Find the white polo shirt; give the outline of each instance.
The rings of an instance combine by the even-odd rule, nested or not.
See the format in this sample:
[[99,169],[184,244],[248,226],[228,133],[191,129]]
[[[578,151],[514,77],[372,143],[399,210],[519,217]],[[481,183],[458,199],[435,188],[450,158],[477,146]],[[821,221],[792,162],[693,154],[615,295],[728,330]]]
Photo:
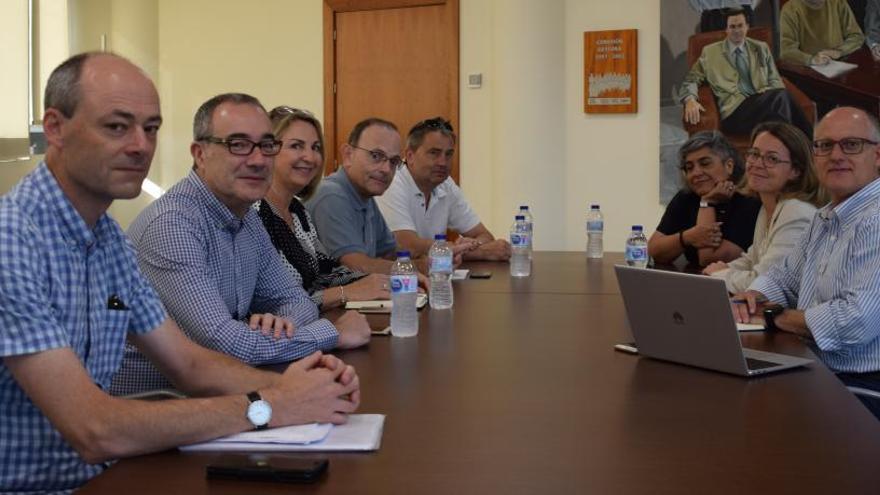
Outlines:
[[460,189],[450,177],[433,189],[427,211],[425,205],[426,198],[415,183],[407,167],[402,167],[396,174],[391,184],[384,194],[376,198],[379,207],[391,231],[408,230],[415,231],[420,238],[433,239],[434,235],[444,233],[449,229],[464,233],[479,225],[480,220],[466,201]]

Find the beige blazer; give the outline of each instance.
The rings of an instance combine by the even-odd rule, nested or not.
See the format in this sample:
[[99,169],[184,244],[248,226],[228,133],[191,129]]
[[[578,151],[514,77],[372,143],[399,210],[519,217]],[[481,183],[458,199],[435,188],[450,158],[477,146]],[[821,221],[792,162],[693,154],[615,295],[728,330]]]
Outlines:
[[723,278],[729,292],[734,293],[746,290],[754,279],[765,272],[775,263],[782,260],[794,247],[803,232],[810,224],[817,209],[812,205],[797,199],[787,199],[779,202],[768,226],[766,210],[762,207],[757,218],[752,245],[742,256],[728,263],[728,268],[715,272],[712,276]]

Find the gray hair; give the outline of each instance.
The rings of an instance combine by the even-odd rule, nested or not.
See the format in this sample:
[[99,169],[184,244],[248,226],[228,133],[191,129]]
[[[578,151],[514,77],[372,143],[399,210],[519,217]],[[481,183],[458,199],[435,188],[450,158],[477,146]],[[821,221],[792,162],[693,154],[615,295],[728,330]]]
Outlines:
[[863,111],[869,124],[869,130],[873,136],[873,140],[880,141],[880,120],[878,120],[878,117],[871,113]]
[[707,148],[723,162],[733,160],[734,165],[731,179],[734,183],[738,182],[743,175],[744,171],[744,166],[740,155],[720,132],[713,130],[711,131],[701,131],[691,136],[681,147],[679,151],[679,165],[682,170],[688,155],[700,149]]
[[68,118],[72,117],[81,99],[80,82],[83,67],[88,60],[96,56],[110,56],[128,61],[125,58],[111,53],[91,51],[78,54],[70,57],[55,68],[48,79],[43,99],[44,111],[53,108],[57,110]]
[[265,112],[267,111],[257,98],[247,94],[241,93],[225,93],[213,97],[202,104],[198,109],[195,114],[193,122],[193,140],[198,141],[203,140],[211,136],[213,131],[212,126],[212,119],[215,109],[223,103],[244,104],[248,104],[258,107]]

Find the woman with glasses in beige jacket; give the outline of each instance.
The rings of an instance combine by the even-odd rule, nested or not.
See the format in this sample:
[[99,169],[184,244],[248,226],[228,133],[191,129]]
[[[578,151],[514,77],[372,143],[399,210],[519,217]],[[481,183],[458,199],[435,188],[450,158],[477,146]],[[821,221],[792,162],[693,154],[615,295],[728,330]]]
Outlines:
[[757,218],[752,245],[738,258],[729,262],[715,262],[705,268],[702,273],[725,279],[728,291],[734,293],[746,290],[753,280],[763,273],[773,264],[781,261],[791,250],[811,221],[822,199],[812,162],[811,145],[806,136],[798,128],[783,122],[766,122],[758,125],[753,131],[751,139],[752,147],[745,153],[747,188],[761,199],[762,206]]

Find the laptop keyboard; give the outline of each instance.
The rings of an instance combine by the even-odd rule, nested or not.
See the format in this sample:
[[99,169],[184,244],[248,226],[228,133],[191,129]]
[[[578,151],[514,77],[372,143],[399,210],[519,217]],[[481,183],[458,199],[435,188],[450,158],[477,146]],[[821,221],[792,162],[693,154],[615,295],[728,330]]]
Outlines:
[[779,364],[774,362],[770,362],[753,358],[748,358],[747,356],[746,360],[747,368],[750,370],[758,370],[772,367],[779,366]]

